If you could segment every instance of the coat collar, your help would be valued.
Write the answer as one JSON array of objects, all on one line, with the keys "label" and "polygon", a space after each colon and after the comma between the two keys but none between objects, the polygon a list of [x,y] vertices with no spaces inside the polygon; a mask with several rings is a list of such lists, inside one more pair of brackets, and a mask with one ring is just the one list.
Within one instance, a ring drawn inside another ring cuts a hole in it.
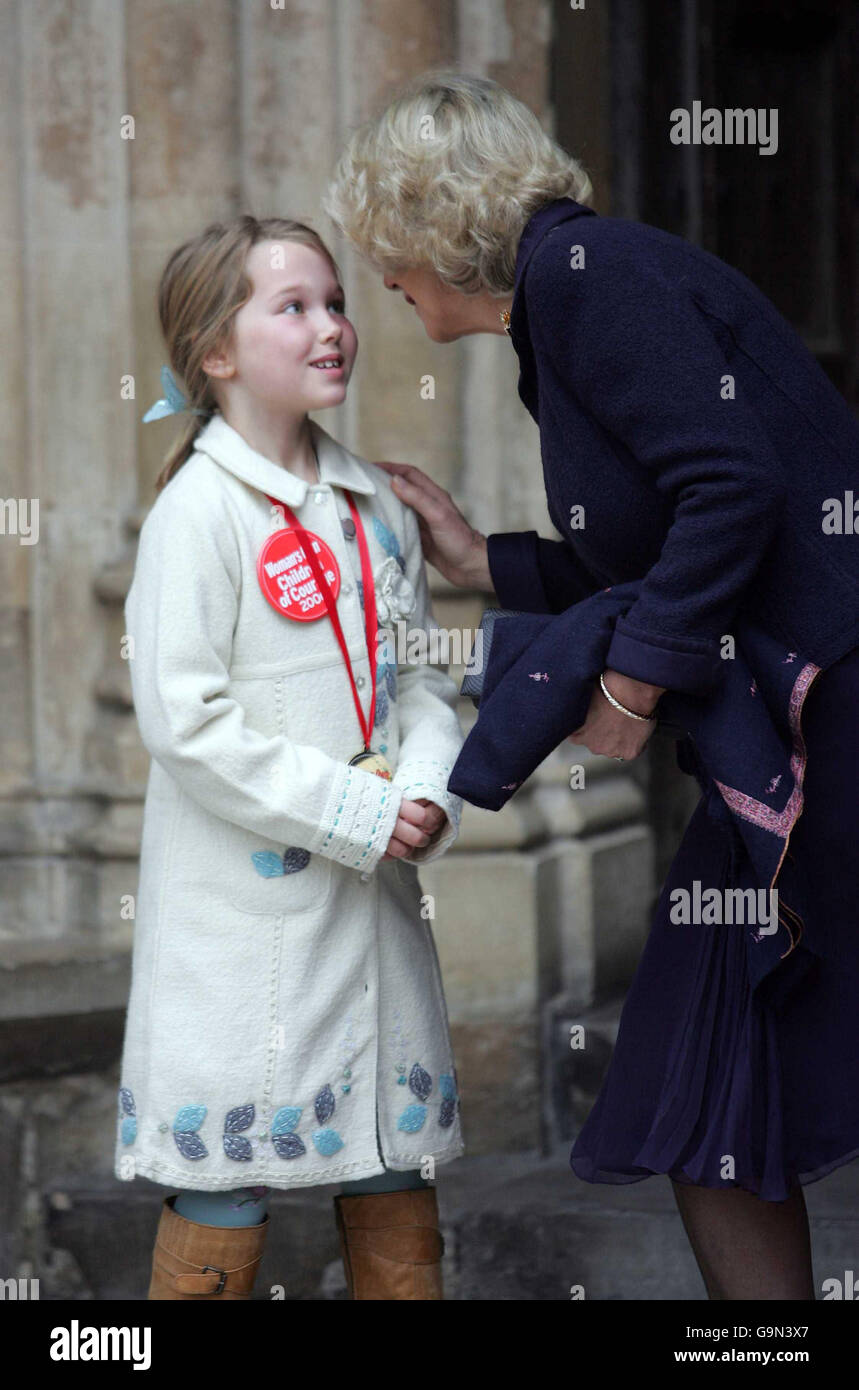
[{"label": "coat collar", "polygon": [[[220,412],[216,412],[195,438],[194,447],[261,492],[266,493],[294,508],[300,507],[304,502],[309,488],[314,486],[252,448],[238,432],[226,422]],[[320,482],[367,494],[376,494],[376,484],[358,458],[338,442],[314,420],[309,419],[311,435],[319,463]]]},{"label": "coat collar", "polygon": [[524,295],[521,288],[526,268],[531,257],[546,235],[562,222],[581,216],[597,216],[595,210],[568,197],[563,197],[542,206],[528,220],[521,236],[518,248],[514,276],[514,294],[510,317],[511,336],[514,340],[526,334]]}]

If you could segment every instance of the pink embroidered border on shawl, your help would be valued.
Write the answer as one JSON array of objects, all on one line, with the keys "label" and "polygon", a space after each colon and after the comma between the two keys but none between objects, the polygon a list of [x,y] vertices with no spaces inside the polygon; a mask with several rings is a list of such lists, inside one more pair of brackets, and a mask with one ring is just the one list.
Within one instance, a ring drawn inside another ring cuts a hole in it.
[{"label": "pink embroidered border on shawl", "polygon": [[809,689],[821,668],[809,661],[801,670],[791,692],[788,715],[793,744],[790,765],[795,785],[786,805],[780,812],[740,791],[714,779],[726,804],[738,815],[783,838],[787,837],[801,809],[803,800],[802,789],[807,758],[807,752],[800,728],[801,710]]},{"label": "pink embroidered border on shawl", "polygon": [[[801,670],[791,692],[788,715],[793,744],[790,765],[794,780],[794,788],[783,810],[779,812],[749,796],[714,779],[725,802],[736,814],[783,838],[784,847],[770,885],[770,892],[777,881],[788,846],[790,834],[802,808],[803,798],[802,788],[807,760],[807,751],[801,731],[801,711],[810,687],[822,668],[809,661]],[[788,932],[791,943],[782,959],[792,952],[801,938],[804,924],[796,912],[780,899],[779,920]],[[795,939],[791,928],[791,918],[799,930]],[[789,916],[783,921],[781,909]]]}]

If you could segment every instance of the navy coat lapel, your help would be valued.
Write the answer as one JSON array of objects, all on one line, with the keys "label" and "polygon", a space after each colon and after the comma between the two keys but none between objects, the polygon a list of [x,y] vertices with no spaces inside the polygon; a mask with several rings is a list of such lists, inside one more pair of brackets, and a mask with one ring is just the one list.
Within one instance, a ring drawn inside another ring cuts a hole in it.
[{"label": "navy coat lapel", "polygon": [[597,216],[594,210],[565,196],[542,207],[530,218],[524,229],[517,252],[514,283],[514,295],[510,315],[510,336],[521,365],[518,387],[520,397],[532,415],[536,418],[536,402],[529,399],[524,383],[536,381],[536,369],[528,331],[525,298],[522,288],[526,270],[532,256],[543,240],[562,224],[583,216]]}]

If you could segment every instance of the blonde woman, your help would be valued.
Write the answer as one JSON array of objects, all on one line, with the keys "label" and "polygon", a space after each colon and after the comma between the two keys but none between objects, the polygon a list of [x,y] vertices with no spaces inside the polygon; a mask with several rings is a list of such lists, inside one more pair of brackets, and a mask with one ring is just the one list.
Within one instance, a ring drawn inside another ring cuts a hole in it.
[{"label": "blonde woman", "polygon": [[[665,691],[717,705],[725,672],[722,639],[740,619],[765,635],[741,717],[729,733],[746,751],[752,792],[723,785],[702,762],[691,737],[678,744],[678,762],[705,790],[672,865],[623,1012],[616,1049],[599,1097],[570,1154],[573,1171],[586,1181],[620,1183],[667,1173],[711,1299],[814,1299],[809,1233],[802,1186],[859,1154],[859,940],[849,866],[858,860],[859,555],[849,529],[820,525],[828,500],[848,494],[859,448],[859,425],[791,326],[745,276],[681,238],[647,225],[595,214],[586,170],[546,135],[532,112],[494,82],[443,70],[419,77],[349,139],[323,203],[328,215],[440,343],[476,333],[508,334],[519,360],[519,395],[539,426],[548,511],[563,539],[542,539],[535,531],[484,536],[468,523],[447,492],[417,467],[386,463],[399,496],[419,512],[424,555],[455,585],[495,591],[504,607],[556,615],[610,586],[640,580],[637,600],[615,623],[601,682],[596,681],[585,723],[569,733],[592,752],[629,760],[640,754],[654,730],[653,714]],[[739,925],[675,925],[669,914],[673,890],[755,884],[748,841],[775,855],[781,880],[808,911],[779,922],[776,936]],[[790,776],[771,776],[750,729],[764,699],[785,733]],[[571,507],[584,507],[585,529],[569,530]]]}]

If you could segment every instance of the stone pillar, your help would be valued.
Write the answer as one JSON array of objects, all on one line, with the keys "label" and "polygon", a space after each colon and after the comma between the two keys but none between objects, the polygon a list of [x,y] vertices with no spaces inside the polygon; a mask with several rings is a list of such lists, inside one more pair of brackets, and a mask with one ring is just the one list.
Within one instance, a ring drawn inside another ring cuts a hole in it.
[{"label": "stone pillar", "polygon": [[87,837],[120,789],[91,763],[89,738],[98,718],[110,630],[96,588],[96,576],[122,543],[123,520],[136,498],[132,413],[121,393],[121,374],[131,359],[133,328],[129,287],[126,158],[120,123],[125,109],[123,14],[104,0],[79,0],[73,7],[20,5],[3,10],[4,138],[12,144],[3,165],[9,179],[3,215],[9,218],[3,244],[9,291],[3,310],[14,351],[4,355],[10,375],[3,395],[4,497],[26,497],[38,508],[38,542],[22,548],[9,532],[0,537],[3,591],[4,684],[9,683],[2,725],[2,840],[0,844],[0,930],[12,956],[61,940],[93,944],[112,928],[99,909],[101,864]]}]

